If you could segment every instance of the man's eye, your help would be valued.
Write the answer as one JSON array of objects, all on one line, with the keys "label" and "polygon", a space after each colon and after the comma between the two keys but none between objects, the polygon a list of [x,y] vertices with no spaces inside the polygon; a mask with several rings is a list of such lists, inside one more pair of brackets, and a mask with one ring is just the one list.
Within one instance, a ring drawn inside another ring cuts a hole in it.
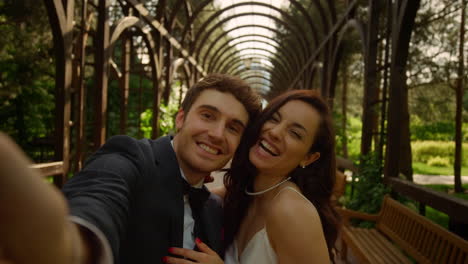
[{"label": "man's eye", "polygon": [[201,116],[206,119],[212,119],[213,115],[209,113],[208,113],[204,112],[206,113],[201,113]]},{"label": "man's eye", "polygon": [[237,134],[241,131],[235,126],[228,126],[228,130],[236,134]]}]

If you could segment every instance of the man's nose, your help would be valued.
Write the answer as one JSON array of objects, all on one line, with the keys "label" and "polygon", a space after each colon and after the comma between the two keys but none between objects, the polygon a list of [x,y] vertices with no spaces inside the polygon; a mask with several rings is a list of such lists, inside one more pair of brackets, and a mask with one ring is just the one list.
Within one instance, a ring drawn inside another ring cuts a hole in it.
[{"label": "man's nose", "polygon": [[209,136],[213,138],[220,139],[223,137],[225,129],[225,124],[222,122],[217,122],[217,123],[212,125],[209,130],[208,132]]}]

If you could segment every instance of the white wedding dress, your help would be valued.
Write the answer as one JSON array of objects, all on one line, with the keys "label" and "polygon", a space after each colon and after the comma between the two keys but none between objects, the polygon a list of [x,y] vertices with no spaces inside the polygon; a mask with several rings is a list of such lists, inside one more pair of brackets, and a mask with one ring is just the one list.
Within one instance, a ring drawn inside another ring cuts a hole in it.
[{"label": "white wedding dress", "polygon": [[248,243],[240,256],[237,247],[236,241],[233,242],[226,252],[225,257],[225,264],[272,264],[277,263],[277,258],[276,254],[271,246],[267,233],[265,226],[255,234]]},{"label": "white wedding dress", "polygon": [[[273,264],[278,263],[277,256],[271,245],[268,237],[266,228],[264,227],[255,234],[247,244],[244,249],[240,256],[237,247],[237,242],[235,239],[234,241],[227,250],[225,254],[225,264]],[[281,192],[286,189],[289,189],[294,191],[301,195],[305,200],[310,201],[298,191],[291,187],[284,187],[273,199]]]}]

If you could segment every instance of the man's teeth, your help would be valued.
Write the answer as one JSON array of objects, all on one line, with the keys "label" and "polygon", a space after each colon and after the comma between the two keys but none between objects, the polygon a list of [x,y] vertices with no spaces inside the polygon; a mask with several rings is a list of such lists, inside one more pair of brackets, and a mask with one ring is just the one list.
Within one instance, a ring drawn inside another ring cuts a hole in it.
[{"label": "man's teeth", "polygon": [[278,156],[277,152],[276,154],[274,148],[267,142],[264,140],[263,139],[260,143],[263,148],[268,152],[274,156]]},{"label": "man's teeth", "polygon": [[216,155],[218,154],[218,150],[212,148],[204,144],[199,144],[200,147],[209,153]]}]

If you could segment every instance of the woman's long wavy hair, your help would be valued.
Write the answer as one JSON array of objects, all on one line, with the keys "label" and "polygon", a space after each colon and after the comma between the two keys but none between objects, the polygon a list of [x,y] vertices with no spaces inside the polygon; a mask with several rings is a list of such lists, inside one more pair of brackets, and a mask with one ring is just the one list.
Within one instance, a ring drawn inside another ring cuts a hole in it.
[{"label": "woman's long wavy hair", "polygon": [[333,252],[338,233],[339,218],[330,201],[335,180],[336,167],[335,154],[335,136],[329,110],[327,105],[317,92],[310,90],[296,90],[284,93],[272,100],[259,117],[245,133],[235,154],[230,168],[227,172],[224,181],[227,190],[224,203],[225,219],[224,241],[226,246],[230,245],[234,240],[251,201],[252,197],[245,194],[245,189],[251,186],[258,171],[249,159],[249,150],[258,140],[264,123],[287,102],[298,100],[308,104],[318,111],[321,118],[318,130],[310,150],[311,153],[320,152],[320,158],[305,168],[297,167],[289,173],[292,181],[296,183],[305,197],[312,202],[318,211],[324,232],[331,260],[335,259]]}]

